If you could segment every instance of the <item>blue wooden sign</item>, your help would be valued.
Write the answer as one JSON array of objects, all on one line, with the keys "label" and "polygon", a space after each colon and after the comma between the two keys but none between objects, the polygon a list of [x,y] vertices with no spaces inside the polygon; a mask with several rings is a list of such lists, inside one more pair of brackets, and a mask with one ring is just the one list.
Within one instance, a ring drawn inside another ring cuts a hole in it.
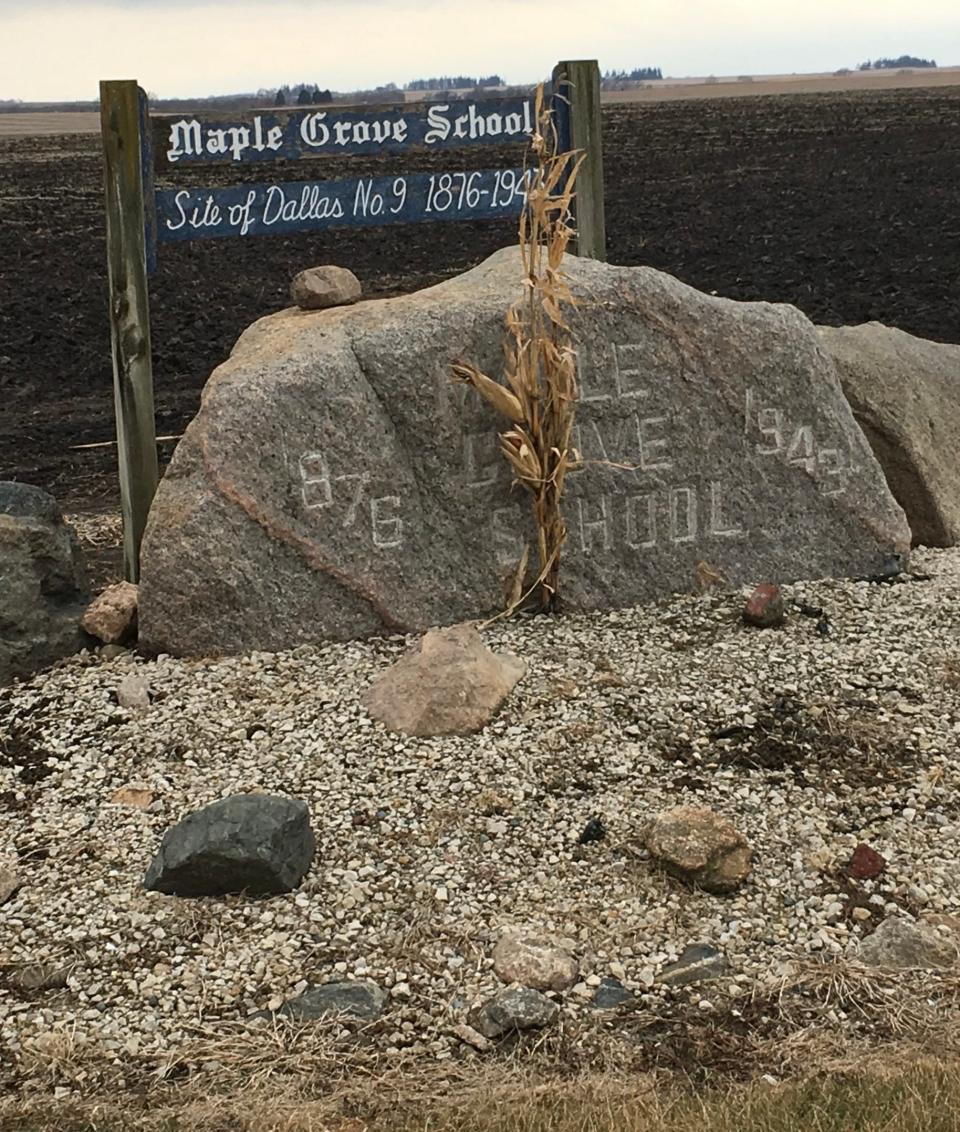
[{"label": "blue wooden sign", "polygon": [[159,170],[199,164],[244,164],[339,155],[344,156],[402,152],[418,149],[431,150],[525,143],[533,133],[533,103],[528,97],[465,102],[454,101],[382,106],[338,108],[334,105],[286,110],[240,112],[228,118],[219,114],[167,115],[153,117],[153,146]]},{"label": "blue wooden sign", "polygon": [[522,169],[405,174],[326,181],[283,182],[216,188],[163,190],[156,192],[157,238],[161,243],[210,238],[290,233],[341,227],[373,226],[444,220],[478,220],[520,216],[525,199],[526,175]]}]

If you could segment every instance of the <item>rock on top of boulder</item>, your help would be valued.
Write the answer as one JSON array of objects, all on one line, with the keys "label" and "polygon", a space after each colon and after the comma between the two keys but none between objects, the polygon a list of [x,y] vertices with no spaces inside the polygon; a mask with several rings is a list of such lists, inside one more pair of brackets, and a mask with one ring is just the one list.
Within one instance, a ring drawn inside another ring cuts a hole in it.
[{"label": "rock on top of boulder", "polygon": [[292,891],[308,871],[316,849],[306,803],[296,799],[253,793],[230,796],[189,814],[165,833],[159,850],[144,878],[144,888],[178,896],[226,895],[231,893],[270,894]]},{"label": "rock on top of boulder", "polygon": [[478,631],[471,625],[459,625],[447,629],[430,631],[407,653],[373,682],[364,697],[365,706],[372,716],[394,731],[420,737],[471,733],[485,726],[494,716],[525,671],[525,663],[511,654],[495,654],[488,649]]},{"label": "rock on top of boulder", "polygon": [[[140,630],[145,649],[205,655],[399,632],[418,632],[499,612],[532,532],[528,493],[514,489],[496,438],[502,423],[472,390],[450,381],[452,362],[465,357],[492,375],[502,375],[505,312],[524,292],[518,249],[510,247],[459,277],[419,293],[312,313],[281,311],[250,327],[204,389],[202,408],[179,444],[152,506],[141,558]],[[785,583],[805,578],[876,574],[885,555],[909,550],[910,530],[840,389],[834,366],[812,323],[792,306],[736,302],[705,295],[656,270],[567,257],[564,265],[579,306],[570,313],[581,388],[575,443],[585,465],[567,478],[564,508],[569,534],[563,551],[562,598],[567,609],[584,611],[627,606],[692,587],[698,563],[706,562],[736,588],[762,577]]]},{"label": "rock on top of boulder", "polygon": [[317,310],[354,303],[359,298],[362,291],[360,283],[354,273],[343,267],[332,265],[326,265],[306,269],[298,273],[291,282],[290,289],[291,300],[300,308],[306,310]]}]

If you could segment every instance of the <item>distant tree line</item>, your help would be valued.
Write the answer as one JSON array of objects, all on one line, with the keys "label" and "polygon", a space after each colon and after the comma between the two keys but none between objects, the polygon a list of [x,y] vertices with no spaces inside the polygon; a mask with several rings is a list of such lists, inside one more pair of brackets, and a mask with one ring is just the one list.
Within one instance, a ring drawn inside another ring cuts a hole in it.
[{"label": "distant tree line", "polygon": [[661,80],[663,76],[661,67],[640,67],[629,71],[625,70],[611,70],[603,73],[603,79],[610,81],[632,81]]},{"label": "distant tree line", "polygon": [[301,84],[291,85],[287,84],[278,88],[275,93],[273,104],[278,107],[290,105],[310,105],[333,102],[333,93],[328,89],[322,90],[315,84]]},{"label": "distant tree line", "polygon": [[[498,87],[506,85],[499,75],[493,74],[478,78],[467,76],[445,76],[417,79],[411,81],[405,84],[403,89],[410,91],[449,90],[460,90],[478,88]],[[377,89],[396,89],[395,84],[388,84],[388,87]]]},{"label": "distant tree line", "polygon": [[908,68],[936,68],[937,64],[935,60],[916,57],[908,55],[903,55],[898,58],[883,58],[872,61],[868,60],[860,64],[858,69],[861,71]]}]

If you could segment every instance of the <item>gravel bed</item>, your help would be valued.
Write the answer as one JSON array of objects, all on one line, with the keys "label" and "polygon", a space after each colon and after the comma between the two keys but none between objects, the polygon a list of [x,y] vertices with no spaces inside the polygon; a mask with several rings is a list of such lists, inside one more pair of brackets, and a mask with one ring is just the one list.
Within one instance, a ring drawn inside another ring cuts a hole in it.
[{"label": "gravel bed", "polygon": [[[14,859],[23,884],[0,910],[0,1037],[15,1060],[60,1035],[110,1061],[171,1059],[185,1042],[266,1009],[320,981],[371,978],[391,991],[384,1019],[372,1038],[387,1055],[403,1051],[443,1060],[464,1049],[453,1028],[470,1006],[499,989],[489,957],[503,927],[531,927],[569,939],[581,963],[581,982],[560,998],[565,1017],[589,1026],[593,988],[608,974],[621,979],[648,1012],[679,992],[709,1011],[713,995],[737,995],[815,955],[848,955],[888,912],[960,917],[957,851],[960,828],[960,551],[920,551],[911,568],[931,577],[888,584],[828,581],[785,587],[787,601],[823,608],[828,626],[793,607],[783,630],[751,630],[740,623],[741,595],[715,592],[607,614],[496,624],[486,631],[492,647],[518,653],[530,668],[497,720],[475,737],[420,740],[390,735],[361,709],[360,692],[407,644],[400,638],[205,661],[82,656],[0,694],[0,856]],[[314,865],[298,892],[273,898],[182,899],[143,891],[140,882],[165,830],[186,812],[228,794],[256,789],[299,797],[308,802],[319,847]],[[640,843],[645,825],[658,811],[681,802],[712,806],[735,822],[756,849],[754,873],[739,893],[722,897],[689,890],[653,867]],[[657,985],[658,972],[693,941],[724,950],[732,968],[722,981],[678,992]],[[863,840],[885,856],[888,870],[852,895],[840,869]],[[148,679],[153,701],[144,715],[117,706],[117,684],[134,670]],[[40,963],[66,971],[66,985],[39,992],[17,989],[15,973]],[[133,785],[153,793],[147,809],[110,802],[116,791]],[[606,837],[581,846],[578,837],[593,817],[602,819]]]}]

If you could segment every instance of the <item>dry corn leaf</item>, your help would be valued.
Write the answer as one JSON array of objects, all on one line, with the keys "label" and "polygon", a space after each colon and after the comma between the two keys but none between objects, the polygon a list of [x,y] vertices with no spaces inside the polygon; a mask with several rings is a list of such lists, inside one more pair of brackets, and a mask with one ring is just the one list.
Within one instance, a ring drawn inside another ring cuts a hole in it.
[{"label": "dry corn leaf", "polygon": [[510,593],[508,598],[507,607],[511,611],[517,608],[523,600],[523,586],[529,562],[529,544],[525,544],[523,551],[517,565],[514,575]]},{"label": "dry corn leaf", "polygon": [[454,363],[452,370],[455,378],[473,387],[502,415],[517,423],[523,422],[525,418],[522,404],[515,394],[474,367],[464,363]]}]

